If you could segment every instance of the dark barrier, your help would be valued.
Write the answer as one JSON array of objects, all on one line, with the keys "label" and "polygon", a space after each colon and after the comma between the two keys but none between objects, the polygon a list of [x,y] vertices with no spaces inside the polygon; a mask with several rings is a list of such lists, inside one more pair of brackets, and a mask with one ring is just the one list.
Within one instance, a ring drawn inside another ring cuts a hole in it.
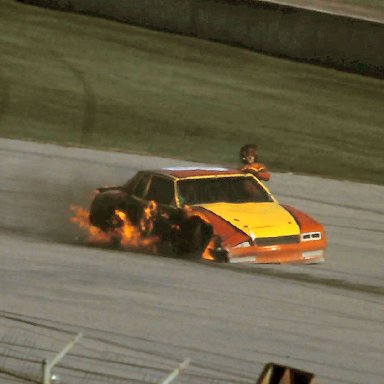
[{"label": "dark barrier", "polygon": [[25,2],[71,11],[94,14],[151,28],[175,32],[242,46],[266,53],[307,62],[312,62],[380,77],[384,77],[384,24],[362,20],[272,3],[248,0],[115,0],[111,1],[101,0],[26,0]]},{"label": "dark barrier", "polygon": [[265,364],[265,366],[256,384],[315,384],[315,375],[312,373],[304,371],[294,368],[280,365],[272,363]]}]

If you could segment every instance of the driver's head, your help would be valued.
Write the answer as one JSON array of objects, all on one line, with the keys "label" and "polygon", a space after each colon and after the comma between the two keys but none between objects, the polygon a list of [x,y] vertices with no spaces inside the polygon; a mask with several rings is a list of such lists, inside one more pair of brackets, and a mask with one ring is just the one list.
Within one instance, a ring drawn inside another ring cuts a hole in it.
[{"label": "driver's head", "polygon": [[257,162],[257,153],[256,146],[252,144],[246,144],[248,145],[244,145],[240,150],[240,161],[245,164],[251,164]]}]

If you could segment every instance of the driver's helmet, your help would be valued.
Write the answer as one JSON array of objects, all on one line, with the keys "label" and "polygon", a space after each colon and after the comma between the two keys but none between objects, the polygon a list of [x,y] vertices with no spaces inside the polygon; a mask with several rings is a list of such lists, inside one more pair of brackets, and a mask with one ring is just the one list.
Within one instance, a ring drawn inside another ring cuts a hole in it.
[{"label": "driver's helmet", "polygon": [[257,162],[257,152],[256,145],[252,144],[247,144],[240,148],[240,161],[244,164],[250,164],[256,162]]}]

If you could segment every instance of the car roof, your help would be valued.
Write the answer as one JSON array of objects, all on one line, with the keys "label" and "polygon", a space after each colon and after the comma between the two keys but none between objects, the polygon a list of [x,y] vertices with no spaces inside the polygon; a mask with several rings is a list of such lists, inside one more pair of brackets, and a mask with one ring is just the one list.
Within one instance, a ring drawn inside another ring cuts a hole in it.
[{"label": "car roof", "polygon": [[222,176],[226,175],[241,176],[245,175],[238,169],[233,169],[221,167],[197,166],[190,166],[186,167],[169,167],[156,170],[152,171],[153,173],[157,173],[161,174],[175,178],[190,178],[202,176]]}]

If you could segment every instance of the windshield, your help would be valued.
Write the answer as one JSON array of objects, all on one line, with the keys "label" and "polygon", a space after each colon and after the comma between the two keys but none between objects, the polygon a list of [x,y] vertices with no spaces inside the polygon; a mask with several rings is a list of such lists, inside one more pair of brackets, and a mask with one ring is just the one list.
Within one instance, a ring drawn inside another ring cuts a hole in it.
[{"label": "windshield", "polygon": [[223,202],[232,203],[261,202],[269,202],[273,201],[271,197],[255,179],[249,175],[245,177],[219,177],[213,178],[191,179],[179,180],[177,183],[179,200],[181,205],[192,205]]}]

